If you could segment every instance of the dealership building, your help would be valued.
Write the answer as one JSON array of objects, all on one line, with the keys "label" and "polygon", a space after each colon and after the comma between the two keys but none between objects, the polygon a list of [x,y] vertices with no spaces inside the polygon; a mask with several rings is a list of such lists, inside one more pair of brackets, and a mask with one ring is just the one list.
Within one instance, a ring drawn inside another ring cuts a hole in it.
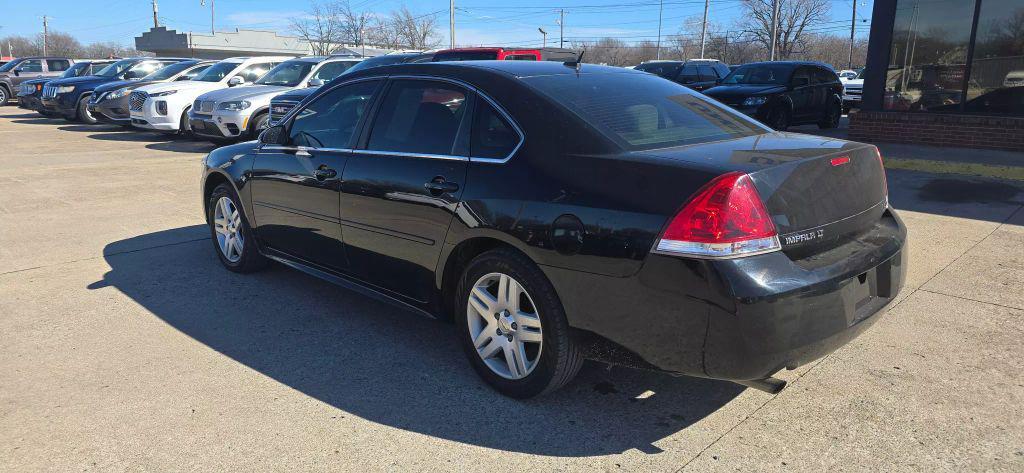
[{"label": "dealership building", "polygon": [[[312,48],[308,42],[301,38],[279,34],[273,31],[239,29],[209,33],[180,32],[162,26],[152,28],[134,39],[136,50],[151,52],[157,56],[168,57],[191,57],[207,59],[221,59],[240,56],[261,56],[271,55],[302,56],[311,54]],[[349,53],[375,56],[389,51],[374,47],[341,44],[335,48],[335,53]]]},{"label": "dealership building", "polygon": [[1024,0],[875,0],[874,5],[861,111],[850,115],[850,135],[852,139],[995,149],[1024,150]]}]

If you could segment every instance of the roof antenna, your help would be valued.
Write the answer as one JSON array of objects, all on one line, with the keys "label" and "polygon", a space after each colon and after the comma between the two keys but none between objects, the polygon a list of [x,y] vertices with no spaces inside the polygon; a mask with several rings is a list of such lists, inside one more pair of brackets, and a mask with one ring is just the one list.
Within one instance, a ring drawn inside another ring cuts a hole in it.
[{"label": "roof antenna", "polygon": [[581,72],[582,59],[585,53],[585,50],[581,50],[579,54],[574,61],[567,61],[562,64],[568,67],[574,67],[577,73]]}]

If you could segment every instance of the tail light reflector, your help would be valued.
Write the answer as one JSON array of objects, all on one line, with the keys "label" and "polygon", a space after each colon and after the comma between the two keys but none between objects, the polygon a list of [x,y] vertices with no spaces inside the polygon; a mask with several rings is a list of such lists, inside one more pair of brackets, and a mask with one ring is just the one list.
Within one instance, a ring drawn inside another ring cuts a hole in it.
[{"label": "tail light reflector", "polygon": [[781,249],[776,229],[749,176],[738,171],[720,176],[703,186],[675,216],[664,231],[656,247],[657,252],[700,257],[713,257],[726,258],[764,253]]}]

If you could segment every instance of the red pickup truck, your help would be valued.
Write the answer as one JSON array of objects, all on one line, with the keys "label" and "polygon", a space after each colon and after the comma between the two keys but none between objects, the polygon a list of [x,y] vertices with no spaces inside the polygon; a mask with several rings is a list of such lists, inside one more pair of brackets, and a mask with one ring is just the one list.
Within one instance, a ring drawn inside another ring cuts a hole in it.
[{"label": "red pickup truck", "polygon": [[575,61],[579,54],[571,49],[559,48],[545,48],[513,49],[498,47],[471,47],[469,48],[456,48],[443,50],[436,52],[432,61],[459,61],[482,60],[520,60],[543,61]]}]

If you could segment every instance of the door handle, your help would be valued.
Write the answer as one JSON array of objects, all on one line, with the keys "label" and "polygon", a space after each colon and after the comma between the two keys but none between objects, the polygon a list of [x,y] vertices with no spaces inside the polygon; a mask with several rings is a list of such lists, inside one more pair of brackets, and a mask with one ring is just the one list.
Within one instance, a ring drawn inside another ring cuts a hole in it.
[{"label": "door handle", "polygon": [[457,183],[447,181],[444,177],[439,176],[424,184],[424,188],[430,191],[432,194],[439,195],[443,193],[450,193],[458,191],[459,187]]},{"label": "door handle", "polygon": [[316,178],[321,181],[333,178],[337,176],[336,170],[328,168],[322,168],[315,169],[313,173]]}]

